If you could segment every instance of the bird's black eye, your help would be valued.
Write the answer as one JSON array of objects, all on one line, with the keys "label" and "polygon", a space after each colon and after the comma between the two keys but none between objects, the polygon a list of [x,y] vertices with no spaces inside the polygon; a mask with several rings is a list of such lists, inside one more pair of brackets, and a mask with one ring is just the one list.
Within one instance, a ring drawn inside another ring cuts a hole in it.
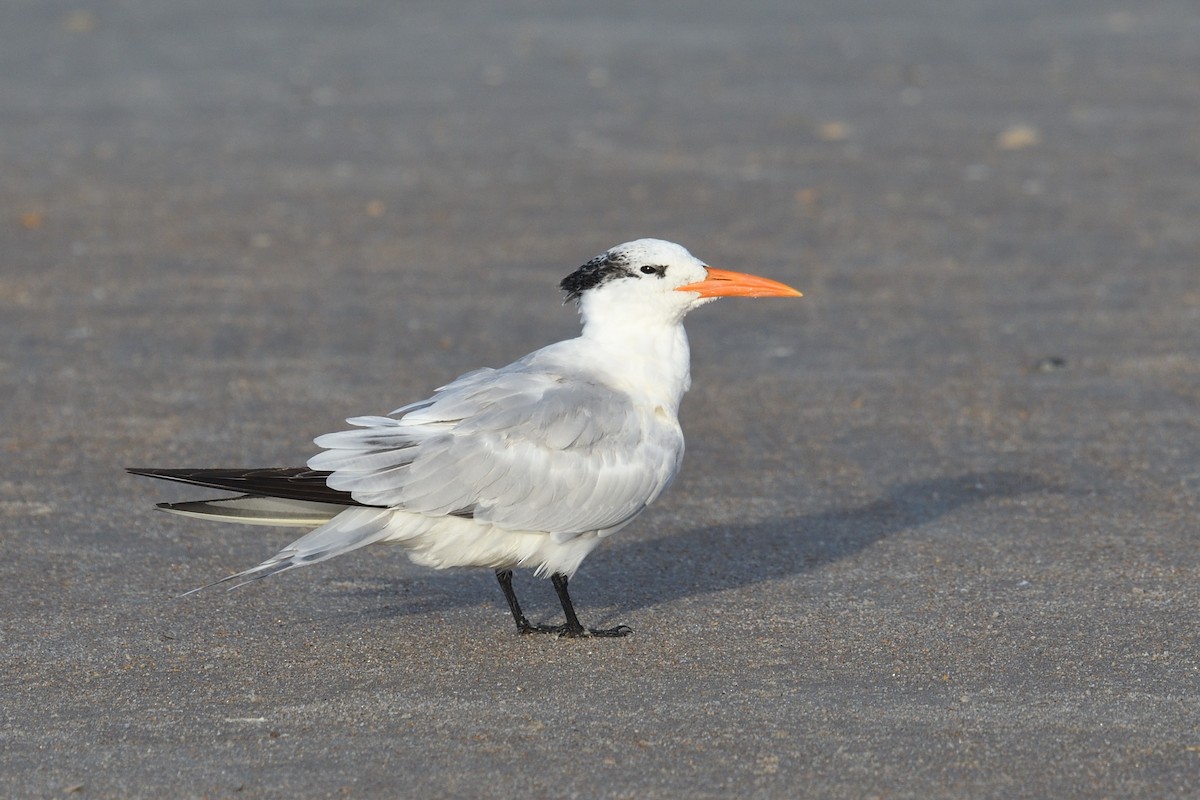
[{"label": "bird's black eye", "polygon": [[666,266],[643,265],[639,270],[643,275],[657,275],[662,278],[665,274]]}]

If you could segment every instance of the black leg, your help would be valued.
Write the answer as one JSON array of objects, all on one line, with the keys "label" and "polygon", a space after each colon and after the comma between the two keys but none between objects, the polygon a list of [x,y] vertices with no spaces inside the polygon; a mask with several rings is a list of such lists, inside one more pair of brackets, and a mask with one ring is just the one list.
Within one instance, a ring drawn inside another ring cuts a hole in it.
[{"label": "black leg", "polygon": [[586,635],[586,631],[578,619],[568,592],[568,578],[564,575],[555,572],[551,579],[563,609],[566,621],[562,632],[563,636],[576,637]]},{"label": "black leg", "polygon": [[529,623],[522,611],[512,586],[512,570],[496,570],[495,574],[504,594],[518,630],[522,634],[538,632],[538,628]]},{"label": "black leg", "polygon": [[592,636],[605,637],[620,637],[632,633],[632,628],[622,625],[609,629],[585,629],[578,619],[567,589],[568,578],[563,574],[553,574],[552,581],[563,608],[566,620],[565,624],[556,626],[531,624],[524,615],[512,586],[512,570],[496,570],[495,574],[507,601],[519,634],[549,633],[571,638]]},{"label": "black leg", "polygon": [[568,579],[566,575],[555,573],[552,577],[552,581],[563,608],[566,620],[561,635],[569,637],[591,636],[604,637],[621,637],[633,633],[632,629],[622,624],[610,629],[585,629],[579,621],[575,612],[568,590]]}]

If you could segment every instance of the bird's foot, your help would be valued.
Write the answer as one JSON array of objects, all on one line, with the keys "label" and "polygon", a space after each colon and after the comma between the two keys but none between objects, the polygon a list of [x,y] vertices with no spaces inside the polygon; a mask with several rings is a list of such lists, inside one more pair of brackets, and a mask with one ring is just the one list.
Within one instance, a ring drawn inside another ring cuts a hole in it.
[{"label": "bird's foot", "polygon": [[610,638],[623,637],[633,633],[633,629],[625,625],[619,625],[613,628],[605,629],[587,629],[580,625],[573,625],[566,623],[559,625],[534,625],[527,623],[518,627],[519,634],[552,634],[562,638],[582,638],[597,637]]},{"label": "bird's foot", "polygon": [[621,624],[612,628],[604,629],[588,629],[584,635],[588,636],[597,637],[617,638],[626,636],[634,633],[633,629],[626,625]]}]

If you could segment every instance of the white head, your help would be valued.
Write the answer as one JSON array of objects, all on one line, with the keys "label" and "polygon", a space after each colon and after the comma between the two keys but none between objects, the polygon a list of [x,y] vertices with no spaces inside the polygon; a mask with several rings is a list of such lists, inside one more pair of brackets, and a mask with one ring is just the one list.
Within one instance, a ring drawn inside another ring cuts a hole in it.
[{"label": "white head", "polygon": [[770,297],[801,296],[799,292],[780,283],[755,276],[715,269],[704,264],[680,245],[657,239],[641,239],[614,247],[594,258],[563,280],[559,286],[567,293],[567,300],[577,300],[585,325],[600,318],[635,320],[645,323],[660,322],[674,326],[691,309],[722,296]]}]

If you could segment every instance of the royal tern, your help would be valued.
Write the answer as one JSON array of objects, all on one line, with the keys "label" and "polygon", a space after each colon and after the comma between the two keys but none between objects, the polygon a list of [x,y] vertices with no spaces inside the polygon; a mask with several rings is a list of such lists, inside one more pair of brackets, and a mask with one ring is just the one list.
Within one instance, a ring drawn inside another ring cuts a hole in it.
[{"label": "royal tern", "polygon": [[[679,245],[652,238],[619,245],[588,261],[559,284],[582,315],[582,335],[544,347],[504,367],[475,370],[436,390],[432,396],[384,415],[348,418],[354,429],[322,435],[314,442],[324,450],[299,468],[245,469],[129,469],[131,473],[242,493],[234,498],[158,504],[164,510],[218,521],[316,528],[259,565],[215,582],[248,581],[325,560],[373,543],[397,543],[415,563],[437,568],[478,567],[494,569],[520,633],[553,633],[565,636],[624,636],[631,628],[587,629],[578,621],[568,590],[568,581],[592,549],[634,519],[669,486],[681,464],[685,443],[676,412],[690,384],[689,346],[682,321],[687,312],[720,296],[799,297],[801,292],[769,279],[708,267]],[[520,567],[550,576],[566,617],[563,625],[535,625],[526,620],[512,587],[512,569]]]}]

